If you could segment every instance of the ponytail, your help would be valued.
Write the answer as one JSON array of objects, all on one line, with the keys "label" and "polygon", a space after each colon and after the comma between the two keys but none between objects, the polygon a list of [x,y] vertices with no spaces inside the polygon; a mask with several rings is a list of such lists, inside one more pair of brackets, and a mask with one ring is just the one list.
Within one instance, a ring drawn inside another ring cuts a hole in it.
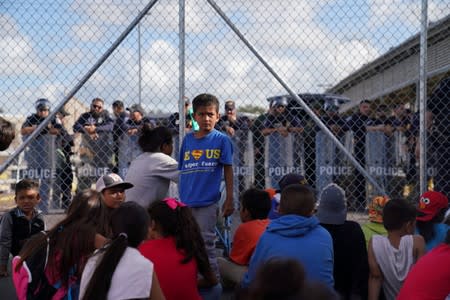
[{"label": "ponytail", "polygon": [[194,217],[190,208],[174,199],[169,198],[162,201],[158,201],[151,204],[148,210],[151,220],[158,224],[161,230],[161,234],[165,237],[172,236],[175,240],[176,248],[184,254],[184,257],[180,263],[185,264],[194,259],[195,259],[200,274],[211,283],[214,280],[208,258],[206,251],[205,245],[199,226]]},{"label": "ponytail", "polygon": [[93,255],[99,255],[103,252],[103,256],[97,266],[88,284],[82,299],[84,300],[95,299],[106,299],[110,288],[113,274],[128,245],[127,234],[120,234],[110,243]]}]

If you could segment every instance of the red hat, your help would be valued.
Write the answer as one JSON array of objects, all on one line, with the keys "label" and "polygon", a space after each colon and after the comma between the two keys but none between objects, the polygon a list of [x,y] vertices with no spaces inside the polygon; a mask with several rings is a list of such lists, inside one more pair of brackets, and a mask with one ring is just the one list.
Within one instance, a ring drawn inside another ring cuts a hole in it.
[{"label": "red hat", "polygon": [[421,195],[419,200],[418,209],[419,215],[416,219],[420,221],[428,221],[434,218],[442,209],[446,209],[448,206],[448,198],[443,194],[439,192],[433,191],[428,191]]}]

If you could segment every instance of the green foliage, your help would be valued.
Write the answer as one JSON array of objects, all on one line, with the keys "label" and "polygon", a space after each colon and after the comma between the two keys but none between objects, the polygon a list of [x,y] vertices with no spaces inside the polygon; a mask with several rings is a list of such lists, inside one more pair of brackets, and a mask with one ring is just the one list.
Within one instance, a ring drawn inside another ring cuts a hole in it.
[{"label": "green foliage", "polygon": [[238,111],[242,113],[251,113],[257,115],[259,115],[266,112],[267,110],[268,109],[260,106],[259,106],[248,104],[247,105],[243,105],[238,107]]}]

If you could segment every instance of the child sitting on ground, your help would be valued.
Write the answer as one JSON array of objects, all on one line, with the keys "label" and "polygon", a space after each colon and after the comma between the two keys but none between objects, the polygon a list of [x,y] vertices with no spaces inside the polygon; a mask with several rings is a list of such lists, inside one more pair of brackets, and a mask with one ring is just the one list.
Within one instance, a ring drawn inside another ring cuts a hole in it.
[{"label": "child sitting on ground", "polygon": [[388,233],[387,237],[379,235],[374,235],[369,242],[368,249],[368,256],[370,272],[369,277],[369,300],[378,300],[381,287],[382,287],[387,300],[395,299],[408,273],[412,266],[425,252],[425,243],[423,237],[419,235],[413,235],[415,226],[416,209],[404,199],[391,199],[386,205],[383,210],[383,223]]},{"label": "child sitting on ground", "polygon": [[298,184],[306,186],[312,190],[312,189],[308,184],[304,176],[296,173],[289,173],[284,176],[280,179],[279,184],[280,189],[279,190],[275,190],[275,194],[271,196],[271,206],[272,206],[267,217],[271,220],[278,218],[280,216],[279,212],[279,208],[281,196],[281,193],[286,186],[293,184]]},{"label": "child sitting on ground", "polygon": [[10,253],[14,256],[18,255],[25,242],[33,235],[45,229],[45,224],[43,215],[36,207],[40,201],[39,188],[38,182],[28,179],[24,179],[16,184],[15,193],[15,201],[17,206],[3,215],[1,222],[0,237],[0,277],[8,276],[7,265]]},{"label": "child sitting on ground", "polygon": [[36,234],[25,245],[19,255],[13,258],[13,279],[18,299],[65,299],[78,299],[78,288],[83,268],[88,256],[97,248],[101,248],[105,242],[105,238],[95,233],[95,226],[89,218],[89,213],[99,200],[99,194],[93,190],[86,190],[75,195],[68,209],[67,216],[49,231]]},{"label": "child sitting on ground", "polygon": [[[149,239],[139,246],[139,250],[143,256],[153,262],[155,270],[159,280],[161,288],[167,300],[187,299],[201,299],[198,288],[208,288],[216,285],[218,281],[211,269],[202,236],[198,225],[193,216],[189,207],[173,198],[167,198],[164,200],[155,202],[149,206],[148,212],[150,216]],[[197,283],[197,276],[198,272],[204,279]]]},{"label": "child sitting on ground", "polygon": [[269,223],[267,217],[271,207],[271,201],[267,192],[257,189],[249,189],[242,194],[241,199],[240,214],[241,222],[234,235],[232,247],[229,259],[222,258],[218,258],[219,268],[221,276],[224,282],[234,286],[240,282],[248,268],[249,261],[259,239]]},{"label": "child sitting on ground", "polygon": [[96,189],[99,194],[100,192],[100,200],[97,207],[91,212],[91,217],[94,221],[96,225],[96,232],[108,238],[112,235],[110,224],[110,214],[124,202],[126,197],[125,190],[133,187],[133,184],[128,182],[124,182],[120,176],[114,173],[110,173],[102,176],[96,181]]},{"label": "child sitting on ground", "polygon": [[165,299],[161,291],[157,277],[154,271],[153,263],[140,254],[137,248],[146,237],[148,232],[149,221],[149,217],[145,209],[135,202],[126,202],[121,205],[112,212],[111,217],[111,227],[113,238],[107,245],[95,253],[89,258],[83,271],[80,286],[80,299],[88,300],[95,299],[150,299],[154,300]]}]

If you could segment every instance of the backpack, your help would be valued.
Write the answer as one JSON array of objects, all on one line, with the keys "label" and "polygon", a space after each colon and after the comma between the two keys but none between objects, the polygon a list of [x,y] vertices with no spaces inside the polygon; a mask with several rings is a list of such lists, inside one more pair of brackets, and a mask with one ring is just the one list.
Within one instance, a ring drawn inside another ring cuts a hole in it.
[{"label": "backpack", "polygon": [[[23,262],[18,272],[15,271],[15,262],[13,262],[13,278],[14,284],[18,293],[19,299],[47,300],[52,298],[58,290],[49,283],[45,271],[48,259],[49,251],[49,240],[47,237],[47,246],[40,249],[34,253]],[[26,281],[26,295],[20,295],[22,289],[18,288]],[[18,257],[14,257],[17,262]],[[41,232],[46,235],[44,231]]]}]

